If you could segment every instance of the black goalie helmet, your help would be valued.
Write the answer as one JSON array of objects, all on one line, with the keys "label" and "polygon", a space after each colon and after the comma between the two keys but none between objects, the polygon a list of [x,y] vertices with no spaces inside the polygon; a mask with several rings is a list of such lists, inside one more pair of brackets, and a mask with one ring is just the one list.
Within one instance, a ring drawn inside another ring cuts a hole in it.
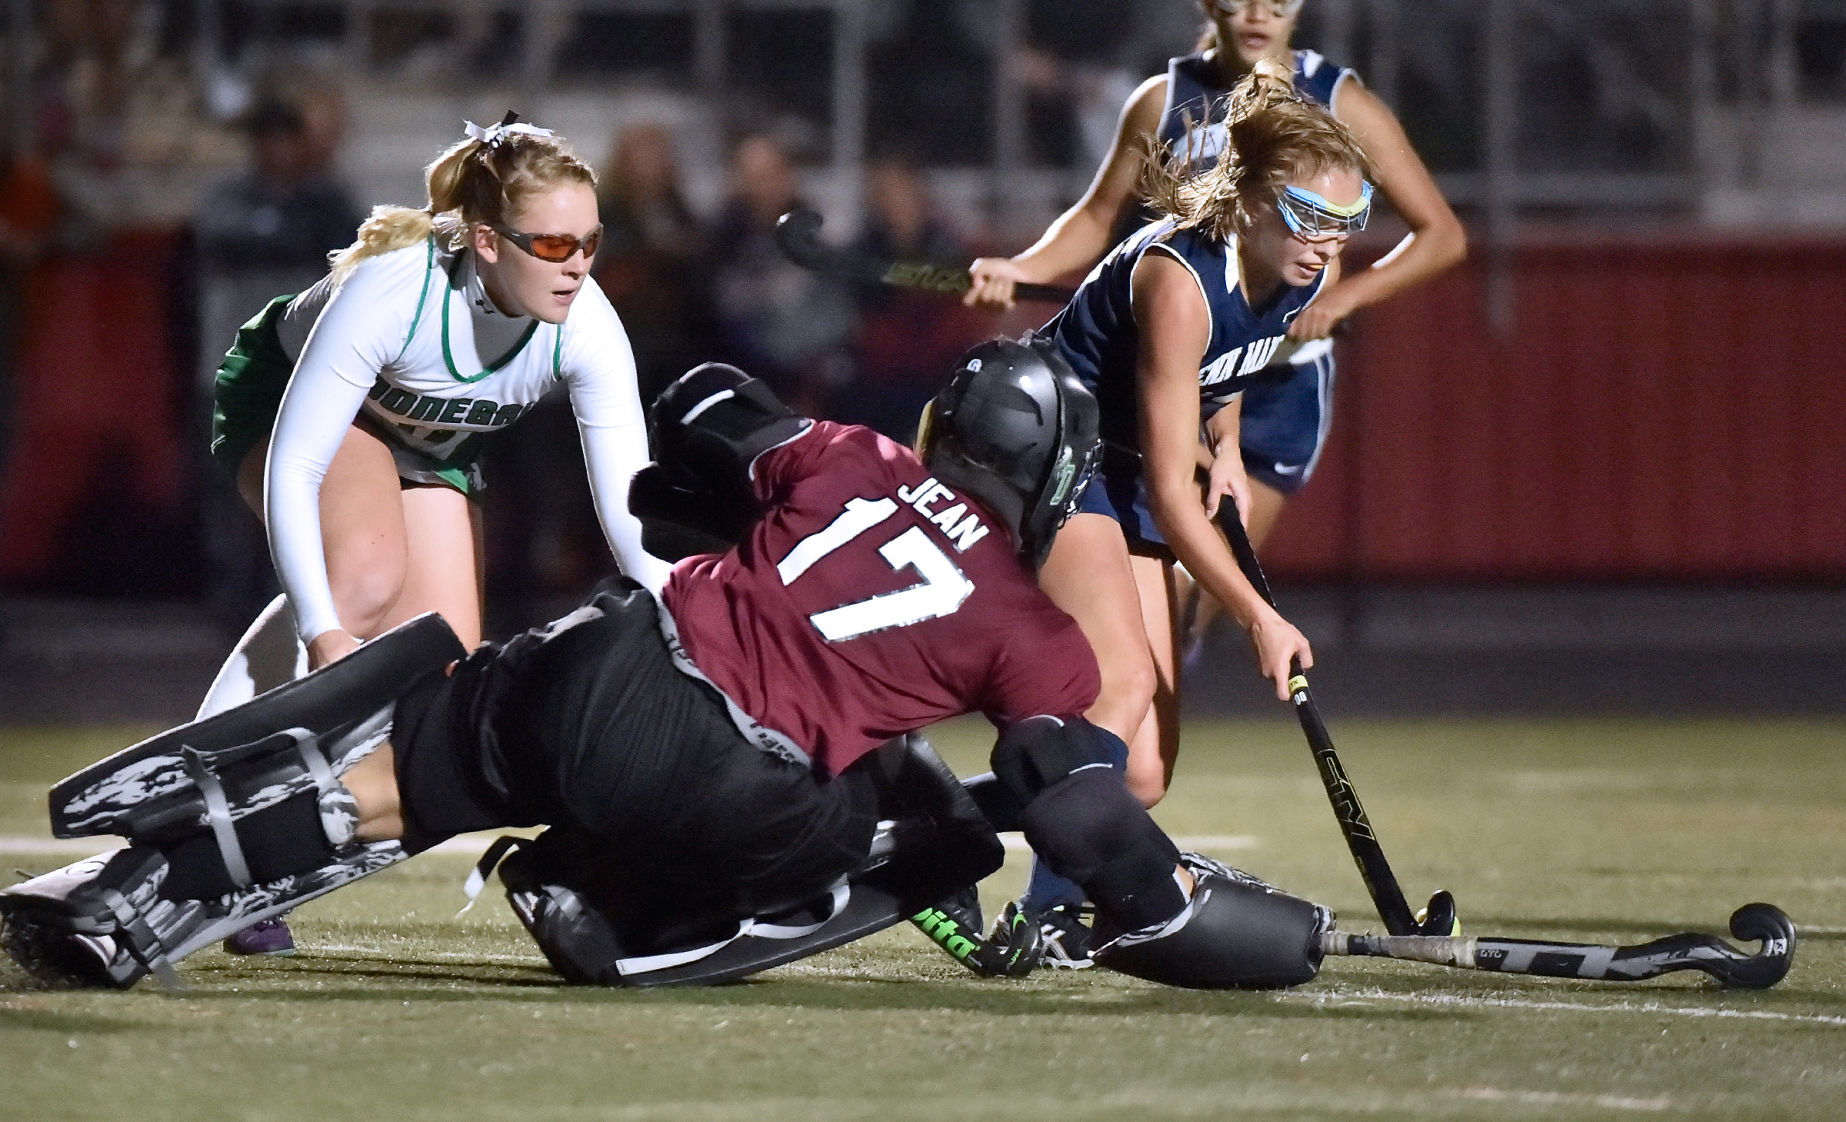
[{"label": "black goalie helmet", "polygon": [[1011,526],[1022,557],[1035,566],[1043,561],[1055,533],[1075,509],[1098,457],[1098,406],[1094,398],[1048,341],[995,339],[977,345],[962,356],[952,377],[925,409],[917,438],[917,453],[940,482],[975,496]]}]

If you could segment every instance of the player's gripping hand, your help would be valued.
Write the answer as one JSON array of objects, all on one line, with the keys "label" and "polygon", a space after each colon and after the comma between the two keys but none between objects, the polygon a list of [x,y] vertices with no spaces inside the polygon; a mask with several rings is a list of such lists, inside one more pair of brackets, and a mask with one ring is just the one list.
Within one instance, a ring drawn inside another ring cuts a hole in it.
[{"label": "player's gripping hand", "polygon": [[1258,615],[1249,626],[1248,634],[1255,650],[1262,675],[1274,681],[1279,701],[1290,698],[1288,683],[1292,673],[1292,662],[1298,658],[1304,671],[1313,666],[1311,647],[1304,635],[1276,612],[1269,610]]},{"label": "player's gripping hand", "polygon": [[1220,447],[1220,452],[1214,456],[1208,472],[1204,495],[1204,510],[1207,518],[1216,518],[1223,498],[1228,495],[1233,501],[1240,521],[1247,526],[1251,505],[1250,484],[1239,447],[1234,440]]},{"label": "player's gripping hand", "polygon": [[307,643],[309,670],[317,670],[355,651],[361,642],[347,631],[336,629],[322,632]]},{"label": "player's gripping hand", "polygon": [[964,306],[1009,310],[1015,306],[1015,285],[1034,280],[1011,258],[982,258],[976,259],[970,267],[971,288],[963,295]]},{"label": "player's gripping hand", "polygon": [[1342,293],[1337,285],[1301,310],[1290,325],[1287,336],[1290,341],[1300,342],[1329,337],[1335,330],[1356,308],[1353,302]]}]

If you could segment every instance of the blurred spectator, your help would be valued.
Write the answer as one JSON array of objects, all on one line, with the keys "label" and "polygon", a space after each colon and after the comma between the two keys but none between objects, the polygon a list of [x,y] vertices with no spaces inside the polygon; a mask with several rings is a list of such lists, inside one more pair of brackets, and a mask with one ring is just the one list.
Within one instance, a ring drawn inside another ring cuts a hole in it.
[{"label": "blurred spectator", "polygon": [[129,84],[126,25],[132,21],[134,5],[123,0],[49,0],[40,7],[39,56],[30,76],[34,140],[60,195],[60,237],[65,242],[92,241],[96,226],[120,205],[112,196],[124,158],[126,103]]},{"label": "blurred spectator", "polygon": [[991,0],[882,0],[867,7],[869,120],[881,135],[905,138],[920,160],[929,165],[978,165],[992,157],[993,25],[996,14]]},{"label": "blurred spectator", "polygon": [[39,6],[39,52],[30,75],[31,112],[37,145],[46,158],[66,208],[60,234],[62,242],[96,249],[115,230],[145,228],[185,222],[201,183],[236,160],[226,132],[212,124],[203,110],[203,96],[190,78],[188,60],[161,53],[162,20],[174,17],[159,5],[141,0],[44,0]]},{"label": "blurred spectator", "polygon": [[18,348],[21,310],[26,297],[29,271],[42,255],[59,222],[61,206],[45,160],[21,138],[14,138],[13,149],[0,158],[0,465],[5,465],[13,419],[13,383],[20,356]]},{"label": "blurred spectator", "polygon": [[772,236],[777,217],[801,204],[796,168],[781,142],[762,134],[745,138],[732,153],[730,193],[713,237],[712,290],[716,320],[714,340],[723,357],[767,382],[795,410],[813,415],[823,414],[831,386],[844,376],[844,348],[853,325],[851,302],[841,284],[792,264],[779,251]]},{"label": "blurred spectator", "polygon": [[[193,184],[222,162],[219,134],[200,113],[201,100],[178,59],[160,53],[163,7],[137,0],[44,0],[35,6],[31,61],[13,92],[23,100],[24,135],[9,137],[7,238],[13,251],[25,245],[30,277],[19,281],[8,360],[6,460],[0,474],[0,580],[13,587],[89,593],[168,592],[189,586],[194,574],[185,551],[185,458],[178,429],[186,395],[168,321],[179,255],[174,225],[195,197]],[[31,215],[25,240],[17,239],[19,213]]]},{"label": "blurred spectator", "polygon": [[1115,0],[1028,0],[1025,44],[1007,61],[1011,75],[1027,90],[1035,162],[1059,166],[1072,165],[1086,172],[1103,161],[1114,138],[1120,108],[1148,72],[1164,68],[1167,58],[1189,51],[1197,37],[1201,16],[1196,0],[1139,0],[1130,6]]},{"label": "blurred spectator", "polygon": [[[868,283],[855,286],[854,294],[859,316],[853,339],[854,380],[835,395],[831,416],[842,421],[864,424],[908,445],[913,439],[922,408],[940,386],[962,351],[989,333],[989,317],[970,310],[952,297]],[[932,261],[956,266],[970,257],[968,248],[940,218],[920,170],[906,160],[877,161],[867,168],[865,225],[854,248],[882,258]]]},{"label": "blurred spectator", "polygon": [[[233,331],[271,297],[311,284],[328,270],[328,253],[351,242],[362,214],[346,184],[336,174],[329,159],[338,143],[338,124],[332,125],[332,137],[310,134],[307,109],[295,100],[273,95],[259,101],[244,120],[249,140],[249,163],[246,169],[210,188],[192,222],[199,264],[208,281],[221,287],[237,306],[228,330],[216,332],[226,346]],[[325,118],[329,109],[316,110]]]},{"label": "blurred spectator", "polygon": [[663,387],[703,357],[700,346],[702,294],[698,267],[706,251],[706,235],[686,202],[670,128],[651,122],[628,126],[619,133],[600,177],[598,193],[605,238],[595,260],[594,274],[623,321],[635,351],[642,401],[646,407]]},{"label": "blurred spectator", "polygon": [[[641,402],[647,409],[661,388],[704,357],[700,264],[706,249],[704,234],[685,200],[670,128],[649,121],[621,129],[599,174],[597,194],[604,235],[592,272],[619,315],[634,351]],[[610,559],[593,506],[573,414],[567,402],[553,394],[520,418],[526,439],[489,441],[483,454],[494,485],[486,494],[489,600],[497,614],[488,627],[499,633],[548,618],[552,599],[572,598],[610,571]]]},{"label": "blurred spectator", "polygon": [[351,243],[363,214],[333,165],[344,133],[344,102],[331,84],[261,96],[243,121],[248,143],[248,166],[209,189],[192,223],[197,276],[198,377],[184,428],[201,478],[200,509],[204,573],[210,605],[229,625],[242,626],[274,595],[275,585],[262,528],[228,482],[213,470],[205,454],[215,372],[238,328],[276,296],[300,292],[327,272],[329,252]]}]

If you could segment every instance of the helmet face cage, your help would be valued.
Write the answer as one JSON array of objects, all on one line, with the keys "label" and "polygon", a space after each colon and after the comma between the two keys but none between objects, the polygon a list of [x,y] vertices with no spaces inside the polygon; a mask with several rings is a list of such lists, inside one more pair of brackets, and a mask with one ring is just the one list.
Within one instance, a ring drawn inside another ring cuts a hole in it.
[{"label": "helmet face cage", "polygon": [[1305,240],[1313,241],[1348,235],[1365,229],[1369,217],[1374,188],[1370,182],[1362,181],[1361,197],[1352,204],[1341,205],[1333,203],[1314,191],[1292,185],[1284,187],[1276,201],[1278,211],[1284,223],[1293,234]]},{"label": "helmet face cage", "polygon": [[1097,405],[1086,387],[1059,361],[1052,367],[1058,404],[1058,430],[1055,452],[1045,471],[1042,484],[1033,499],[1026,524],[1022,526],[1022,547],[1037,565],[1042,563],[1056,534],[1075,512],[1100,458]]},{"label": "helmet face cage", "polygon": [[1074,510],[1096,461],[1097,408],[1093,397],[1049,345],[996,340],[981,344],[965,355],[955,375],[925,410],[918,435],[918,452],[938,478],[979,498],[1009,524],[1022,555],[1036,565],[1042,560],[1056,531]]}]

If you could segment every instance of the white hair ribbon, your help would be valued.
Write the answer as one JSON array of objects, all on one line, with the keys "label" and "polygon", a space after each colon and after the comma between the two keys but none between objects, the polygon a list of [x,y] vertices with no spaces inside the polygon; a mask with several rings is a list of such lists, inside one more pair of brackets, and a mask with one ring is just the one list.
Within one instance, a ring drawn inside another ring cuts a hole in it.
[{"label": "white hair ribbon", "polygon": [[550,137],[556,134],[551,130],[522,122],[500,123],[484,128],[471,121],[464,121],[467,136],[480,142],[490,150],[496,148],[511,134],[523,134],[538,137]]}]

